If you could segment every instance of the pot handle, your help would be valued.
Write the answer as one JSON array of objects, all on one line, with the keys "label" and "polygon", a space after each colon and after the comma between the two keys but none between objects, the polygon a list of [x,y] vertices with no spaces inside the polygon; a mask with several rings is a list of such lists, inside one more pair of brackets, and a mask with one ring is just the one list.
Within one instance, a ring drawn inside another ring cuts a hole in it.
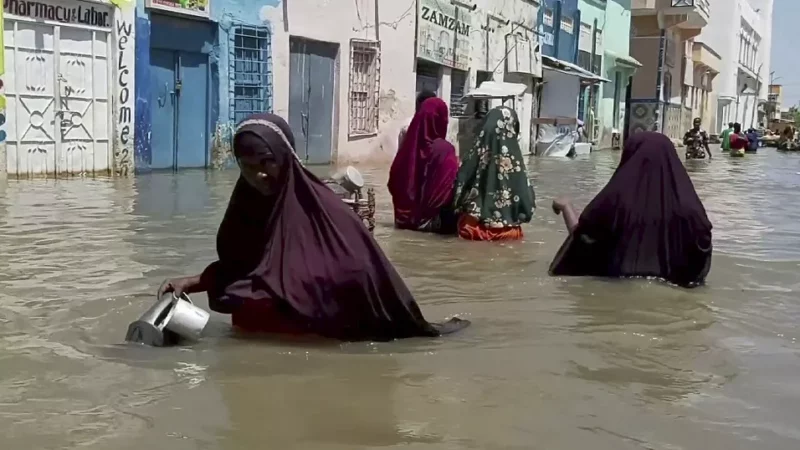
[{"label": "pot handle", "polygon": [[173,299],[176,300],[182,300],[186,301],[191,304],[193,304],[192,300],[190,299],[189,295],[184,292],[185,293],[181,293],[181,295],[179,297],[174,295],[174,292],[173,295]]}]

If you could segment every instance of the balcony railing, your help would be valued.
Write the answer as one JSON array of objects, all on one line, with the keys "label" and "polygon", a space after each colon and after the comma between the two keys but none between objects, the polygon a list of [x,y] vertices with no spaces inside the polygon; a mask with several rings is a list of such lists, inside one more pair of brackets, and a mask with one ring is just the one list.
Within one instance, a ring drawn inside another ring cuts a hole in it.
[{"label": "balcony railing", "polygon": [[711,14],[710,13],[710,9],[709,0],[671,0],[671,7],[696,7],[702,11],[707,15]]}]

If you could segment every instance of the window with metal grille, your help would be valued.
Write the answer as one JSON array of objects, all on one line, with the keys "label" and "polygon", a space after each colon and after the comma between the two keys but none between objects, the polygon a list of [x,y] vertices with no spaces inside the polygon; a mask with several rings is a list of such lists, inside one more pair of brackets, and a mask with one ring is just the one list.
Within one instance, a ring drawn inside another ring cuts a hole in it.
[{"label": "window with metal grille", "polygon": [[272,77],[270,47],[271,36],[269,28],[261,26],[236,25],[231,28],[230,39],[230,96],[230,115],[233,122],[238,123],[252,114],[270,112],[272,108]]},{"label": "window with metal grille", "polygon": [[554,13],[553,9],[547,8],[546,8],[543,14],[543,24],[547,26],[552,27],[554,23]]},{"label": "window with metal grille", "polygon": [[454,117],[463,116],[466,114],[467,106],[467,102],[462,98],[466,94],[468,79],[468,72],[455,69],[452,69],[451,76],[450,110],[450,115]]},{"label": "window with metal grille", "polygon": [[568,17],[562,17],[561,20],[560,29],[569,34],[572,34],[574,31],[574,23],[572,18]]},{"label": "window with metal grille", "polygon": [[371,135],[378,132],[379,116],[378,110],[379,102],[380,76],[380,42],[374,41],[351,39],[350,44],[350,84],[349,107],[349,136]]},{"label": "window with metal grille", "polygon": [[429,90],[438,94],[440,81],[440,70],[441,66],[422,60],[418,59],[416,65],[416,93],[418,94],[424,90]]}]

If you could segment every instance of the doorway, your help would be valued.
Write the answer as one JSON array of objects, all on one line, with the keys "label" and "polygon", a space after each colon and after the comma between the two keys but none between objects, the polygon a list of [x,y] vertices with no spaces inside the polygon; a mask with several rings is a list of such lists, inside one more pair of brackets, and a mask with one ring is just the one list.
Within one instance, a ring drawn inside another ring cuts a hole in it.
[{"label": "doorway", "polygon": [[107,173],[112,162],[109,135],[112,128],[109,85],[108,80],[112,78],[113,65],[111,61],[112,49],[110,29],[74,26],[18,20],[9,14],[5,20],[5,57],[8,69],[4,75],[7,119],[6,131],[7,173],[18,176]]},{"label": "doorway", "polygon": [[289,124],[294,134],[297,156],[307,164],[330,164],[333,156],[334,112],[334,104],[336,84],[336,66],[339,49],[338,44],[324,42],[295,37],[290,38]]},{"label": "doorway", "polygon": [[[214,42],[215,28],[209,23],[153,14],[151,18],[151,36],[149,54],[149,105],[151,117],[150,150],[150,169],[206,168],[209,164],[210,130],[211,67],[208,54],[203,49],[205,43]],[[175,36],[185,36],[184,40],[176,39]]]},{"label": "doorway", "polygon": [[204,168],[208,163],[208,65],[208,58],[206,54],[151,48],[150,52],[151,72],[151,91],[152,95],[151,108],[152,132],[151,136],[152,154],[151,169]]}]

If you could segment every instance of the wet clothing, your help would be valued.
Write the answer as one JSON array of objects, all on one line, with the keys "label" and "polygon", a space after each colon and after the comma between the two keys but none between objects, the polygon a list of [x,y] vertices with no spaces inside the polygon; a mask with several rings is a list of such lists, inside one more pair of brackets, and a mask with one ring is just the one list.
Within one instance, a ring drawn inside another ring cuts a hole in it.
[{"label": "wet clothing", "polygon": [[285,332],[284,325],[293,330],[347,341],[368,340],[387,340],[417,336],[436,336],[462,328],[470,322],[455,319],[443,324],[433,324],[425,320],[415,300],[399,275],[356,214],[328,187],[302,165],[294,152],[294,138],[288,125],[282,118],[269,114],[257,114],[239,124],[234,137],[235,156],[265,157],[271,154],[280,169],[279,192],[271,196],[262,195],[242,177],[238,180],[217,235],[218,260],[207,267],[201,276],[203,284],[208,287],[209,305],[214,311],[236,315],[234,322],[265,325],[266,331]]},{"label": "wet clothing", "polygon": [[523,238],[522,230],[520,226],[497,228],[489,228],[481,224],[478,219],[470,215],[463,214],[459,217],[457,226],[458,230],[458,235],[463,239],[477,241],[499,241],[518,240]]},{"label": "wet clothing", "polygon": [[657,277],[681,286],[692,287],[703,282],[710,268],[712,252],[712,226],[690,179],[669,138],[660,133],[642,132],[634,135],[626,142],[620,164],[608,183],[583,211],[575,228],[560,249],[550,267],[551,275],[619,277]]},{"label": "wet clothing", "polygon": [[746,136],[748,143],[746,151],[752,153],[757,152],[759,145],[759,137],[757,132],[753,130],[747,133],[746,132]]},{"label": "wet clothing", "polygon": [[745,156],[745,151],[748,145],[748,141],[746,137],[742,134],[732,133],[729,138],[730,140],[730,156]]},{"label": "wet clothing", "polygon": [[459,220],[459,236],[469,239],[482,240],[491,233],[473,233],[464,229],[462,225],[477,222],[477,226],[485,230],[504,231],[517,228],[516,236],[521,237],[521,224],[531,222],[535,208],[535,195],[526,171],[525,164],[518,141],[519,123],[516,113],[507,107],[498,107],[489,112],[485,119],[474,146],[465,156],[458,171],[454,199],[456,211],[461,215],[471,216],[475,221]]},{"label": "wet clothing", "polygon": [[709,141],[707,133],[702,129],[695,129],[693,128],[686,132],[683,139],[683,142],[686,148],[685,157],[687,159],[704,159],[706,156],[706,152],[708,148],[708,141]]},{"label": "wet clothing", "polygon": [[388,186],[393,201],[395,224],[398,228],[432,232],[455,233],[452,206],[453,187],[458,169],[458,160],[454,146],[445,140],[449,116],[446,103],[438,98],[431,98],[424,101],[412,122],[391,167]]},{"label": "wet clothing", "polygon": [[730,149],[730,136],[733,132],[733,128],[727,128],[722,132],[721,137],[722,142],[721,147],[723,151],[731,150]]}]

